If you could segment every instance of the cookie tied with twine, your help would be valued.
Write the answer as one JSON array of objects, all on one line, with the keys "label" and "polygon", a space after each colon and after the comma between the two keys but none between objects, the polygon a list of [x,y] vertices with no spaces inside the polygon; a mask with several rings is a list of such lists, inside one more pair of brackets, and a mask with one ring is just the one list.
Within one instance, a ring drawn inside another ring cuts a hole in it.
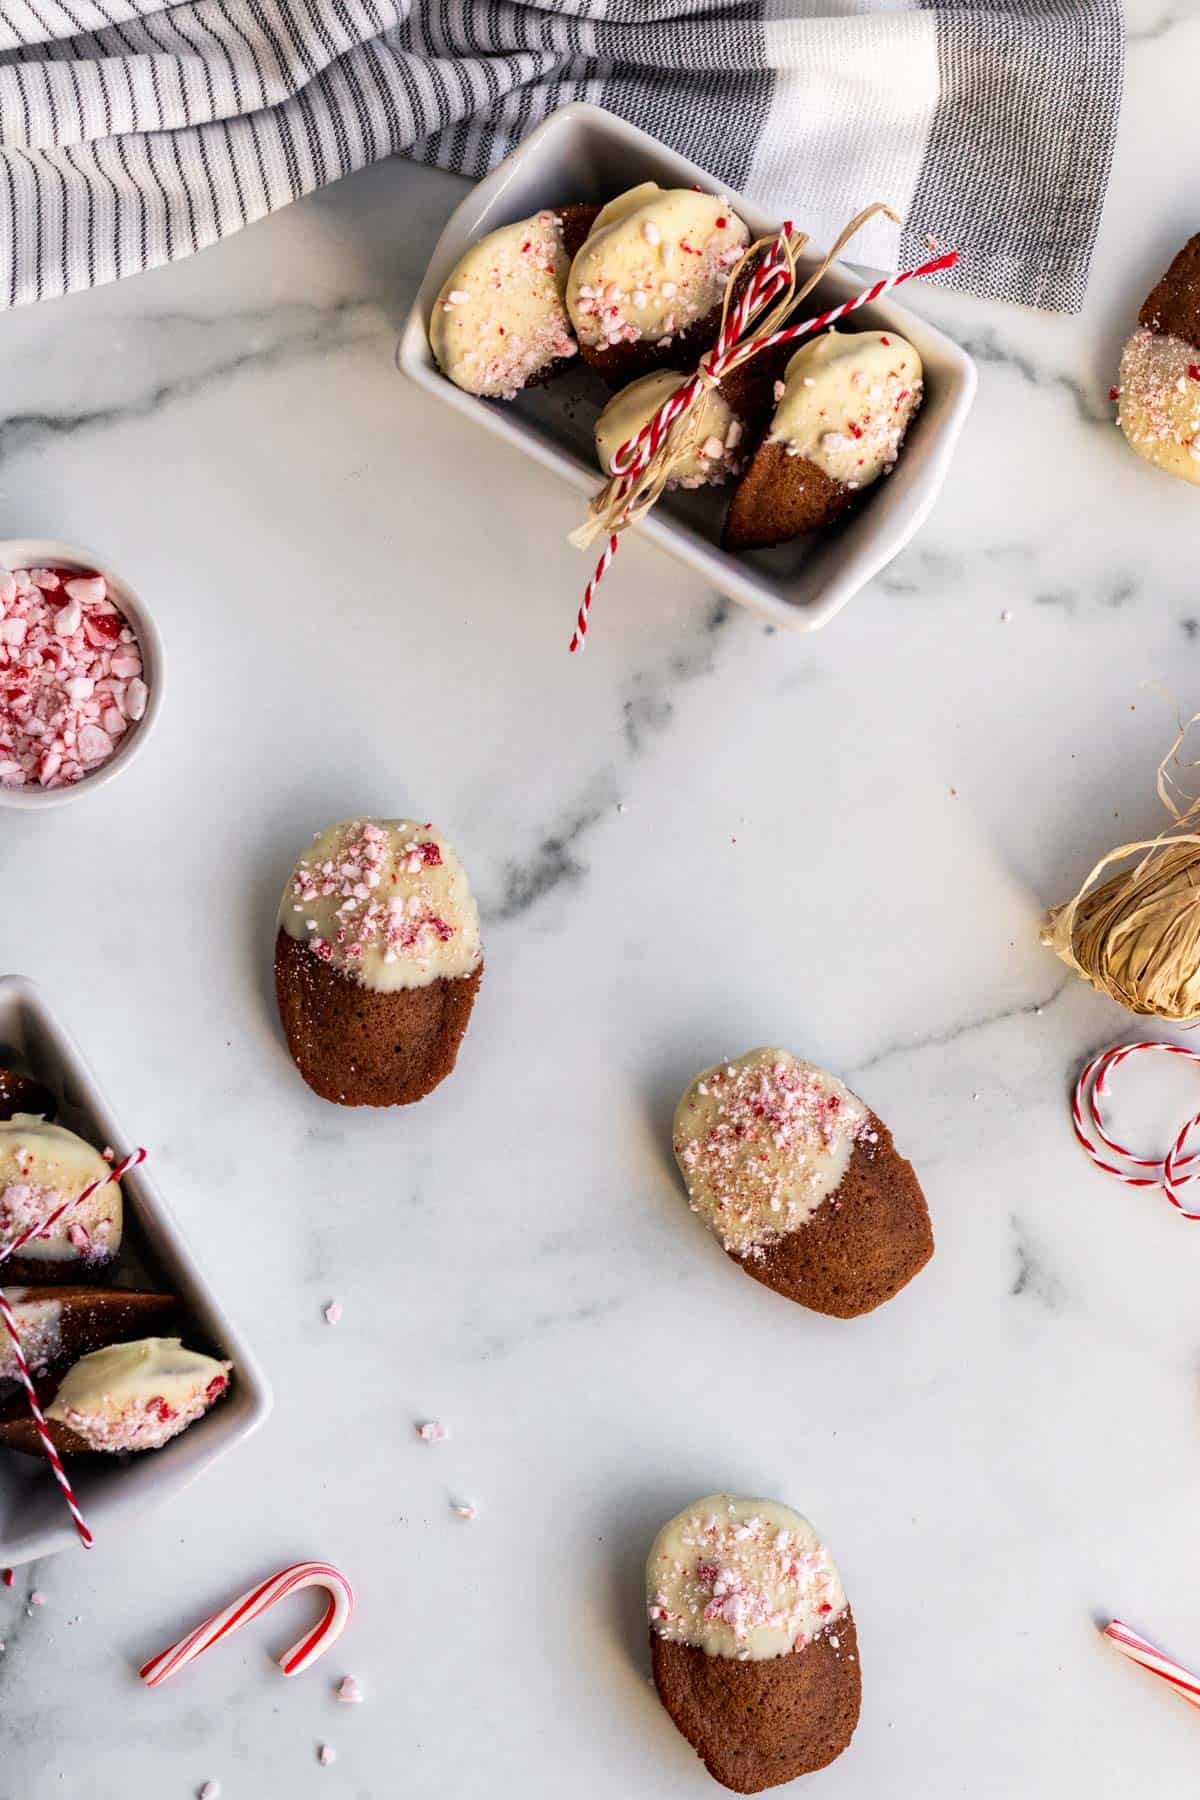
[{"label": "cookie tied with twine", "polygon": [[875,202],[853,218],[811,274],[800,283],[795,260],[808,241],[807,234],[793,232],[790,221],[774,236],[764,237],[749,246],[732,271],[726,289],[717,342],[635,437],[619,447],[612,459],[612,477],[591,501],[588,520],[568,537],[576,548],[585,548],[602,536],[606,541],[579,610],[569,650],[576,652],[584,648],[593,596],[617,550],[621,533],[645,515],[658,501],[677,469],[692,456],[701,425],[700,401],[728,375],[768,349],[811,335],[904,283],[954,266],[958,252],[948,251],[915,268],[882,279],[848,301],[792,326],[784,323],[828,271],[847,244],[873,217],[882,214],[899,225],[899,217],[886,205]]},{"label": "cookie tied with twine", "polygon": [[[1174,822],[1153,839],[1118,846],[1099,861],[1071,900],[1049,912],[1040,939],[1091,985],[1136,1014],[1155,1016],[1178,1025],[1200,1024],[1200,796],[1188,796],[1170,770],[1190,729],[1200,717],[1197,713],[1180,731],[1158,770],[1157,791]],[[1106,870],[1136,857],[1133,866],[1100,880]]]}]

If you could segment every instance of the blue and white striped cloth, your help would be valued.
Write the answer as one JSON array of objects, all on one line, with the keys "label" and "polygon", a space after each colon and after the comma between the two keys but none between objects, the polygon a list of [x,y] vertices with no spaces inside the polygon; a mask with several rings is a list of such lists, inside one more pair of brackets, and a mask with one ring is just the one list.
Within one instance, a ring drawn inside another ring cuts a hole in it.
[{"label": "blue and white striped cloth", "polygon": [[924,256],[930,235],[963,253],[951,282],[969,291],[1066,311],[1080,306],[1110,164],[1120,98],[1123,40],[1118,0],[593,0],[0,0],[0,305],[16,305],[107,281],[187,255],[348,172],[398,151],[478,178],[529,128],[566,99],[589,98],[638,123],[772,210],[800,215],[815,242],[827,241],[861,204],[884,197],[906,218],[903,230],[881,221],[856,246],[856,259],[886,268]]}]

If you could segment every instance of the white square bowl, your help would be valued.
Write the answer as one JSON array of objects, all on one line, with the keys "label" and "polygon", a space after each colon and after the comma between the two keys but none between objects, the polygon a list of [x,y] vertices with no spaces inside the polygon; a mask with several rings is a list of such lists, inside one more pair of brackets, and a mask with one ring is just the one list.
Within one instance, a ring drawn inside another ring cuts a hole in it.
[{"label": "white square bowl", "polygon": [[[271,1391],[254,1356],[213,1295],[143,1164],[122,1178],[126,1220],[116,1283],[169,1290],[180,1297],[194,1346],[232,1361],[234,1370],[228,1397],[163,1449],[127,1459],[89,1458],[67,1464],[73,1490],[99,1545],[123,1527],[136,1509],[171,1498],[259,1427],[271,1409]],[[35,985],[21,976],[0,977],[0,1065],[17,1062],[51,1090],[59,1104],[58,1120],[99,1148],[112,1145],[121,1156],[136,1146],[110,1113],[90,1069]],[[78,1544],[76,1533],[52,1474],[42,1460],[0,1450],[0,1566],[16,1566]]]},{"label": "white square bowl", "polygon": [[[611,391],[578,361],[546,388],[525,390],[514,402],[490,401],[467,394],[440,374],[429,345],[428,324],[437,294],[466,247],[483,234],[548,206],[605,201],[646,179],[677,187],[699,185],[726,196],[756,238],[777,231],[781,223],[646,133],[593,104],[579,102],[557,110],[466,196],[445,226],[399,340],[398,361],[403,372],[432,395],[524,451],[589,497],[601,485],[592,436],[593,421]],[[940,491],[974,395],[977,375],[971,358],[941,332],[887,296],[855,316],[862,328],[892,330],[915,344],[925,367],[925,398],[895,469],[843,524],[773,549],[735,555],[721,548],[722,489],[668,493],[636,528],[686,563],[723,595],[747,605],[783,629],[809,631],[822,627],[915,536]],[[814,314],[852,297],[869,284],[863,276],[835,263],[810,297]],[[804,175],[797,173],[796,225],[803,229]],[[596,555],[581,556],[580,585],[589,577]],[[800,257],[800,269],[811,269],[819,258]]]}]

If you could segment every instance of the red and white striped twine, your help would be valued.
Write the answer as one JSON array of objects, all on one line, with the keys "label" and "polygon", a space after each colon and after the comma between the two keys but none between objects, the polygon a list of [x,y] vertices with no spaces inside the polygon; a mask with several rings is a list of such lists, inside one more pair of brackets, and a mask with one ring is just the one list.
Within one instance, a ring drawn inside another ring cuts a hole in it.
[{"label": "red and white striped twine", "polygon": [[[0,1316],[11,1341],[30,1411],[43,1451],[66,1502],[80,1540],[85,1548],[93,1547],[94,1538],[79,1507],[67,1477],[60,1457],[49,1435],[45,1416],[38,1401],[12,1308],[0,1286]],[[88,1199],[103,1187],[120,1179],[127,1170],[146,1160],[146,1150],[138,1147],[104,1175],[64,1202],[45,1219],[31,1226],[0,1250],[0,1266],[28,1242],[47,1233],[64,1215]]]},{"label": "red and white striped twine", "polygon": [[1193,1706],[1200,1707],[1200,1679],[1180,1664],[1167,1657],[1146,1639],[1119,1620],[1113,1620],[1105,1627],[1102,1635],[1128,1659],[1165,1682],[1183,1699]]},{"label": "red and white striped twine", "polygon": [[[703,360],[697,373],[685,379],[635,437],[619,447],[612,460],[613,473],[623,478],[623,496],[634,488],[636,479],[656,453],[672,424],[697,396],[701,386],[715,386],[726,371],[733,352],[740,349],[741,362],[765,350],[814,333],[907,282],[953,267],[957,260],[957,251],[946,252],[913,269],[883,278],[852,299],[798,324],[790,325],[753,342],[748,348],[739,344],[751,315],[775,301],[787,279],[784,248],[793,228],[788,220],[765,256],[759,262],[739,301],[732,307],[714,347]],[[572,654],[584,648],[592,603],[597,589],[616,552],[619,540],[615,533],[609,539],[586,588],[569,648]]]},{"label": "red and white striped twine", "polygon": [[285,1676],[297,1674],[310,1666],[338,1639],[353,1614],[354,1591],[347,1577],[335,1567],[324,1562],[306,1561],[288,1566],[238,1597],[167,1649],[150,1659],[139,1671],[141,1681],[154,1688],[241,1626],[250,1622],[289,1594],[311,1586],[324,1587],[329,1598],[318,1623],[277,1660]]},{"label": "red and white striped twine", "polygon": [[60,1456],[49,1435],[45,1417],[37,1397],[13,1312],[4,1290],[0,1286],[0,1315],[11,1340],[21,1382],[25,1390],[30,1412],[46,1459],[62,1492],[80,1540],[85,1548],[91,1548],[95,1540],[80,1509],[64,1470]]},{"label": "red and white striped twine", "polygon": [[[1185,1220],[1200,1221],[1200,1212],[1187,1208],[1179,1191],[1185,1184],[1200,1179],[1200,1153],[1184,1154],[1189,1139],[1200,1126],[1200,1111],[1184,1123],[1164,1157],[1145,1157],[1115,1138],[1108,1128],[1100,1110],[1101,1101],[1110,1097],[1112,1073],[1130,1057],[1154,1051],[1200,1063],[1200,1052],[1170,1042],[1138,1041],[1109,1047],[1087,1063],[1076,1083],[1072,1101],[1072,1124],[1079,1143],[1096,1166],[1129,1186],[1146,1189],[1160,1189]],[[1095,1139],[1129,1166],[1123,1168],[1107,1158]]]}]

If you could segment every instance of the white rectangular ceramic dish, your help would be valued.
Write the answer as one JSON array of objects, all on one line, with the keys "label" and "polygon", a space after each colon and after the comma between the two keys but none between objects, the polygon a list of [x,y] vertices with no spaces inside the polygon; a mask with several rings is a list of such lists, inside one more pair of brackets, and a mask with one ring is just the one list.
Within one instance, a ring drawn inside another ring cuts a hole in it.
[{"label": "white rectangular ceramic dish", "polygon": [[[98,1544],[127,1525],[128,1516],[141,1507],[168,1500],[259,1427],[270,1412],[271,1393],[255,1357],[216,1300],[143,1165],[124,1176],[125,1224],[117,1283],[177,1293],[190,1326],[188,1345],[231,1360],[234,1370],[229,1397],[165,1448],[121,1461],[89,1457],[68,1465],[72,1486]],[[88,1066],[35,985],[21,976],[0,977],[0,1065],[16,1063],[49,1088],[59,1103],[58,1121],[101,1148],[112,1145],[120,1156],[137,1146],[111,1114]],[[42,1460],[0,1450],[0,1566],[19,1565],[76,1544],[78,1539],[52,1475]]]},{"label": "white rectangular ceramic dish", "polygon": [[[756,237],[776,231],[781,223],[652,137],[595,105],[577,102],[556,111],[466,196],[445,227],[399,341],[398,360],[403,371],[426,391],[561,475],[585,496],[601,485],[593,449],[592,425],[609,392],[595,374],[576,363],[547,388],[527,390],[511,403],[487,401],[463,392],[440,374],[429,347],[427,324],[439,289],[468,244],[487,232],[549,206],[604,201],[647,179],[668,187],[699,185],[726,195]],[[855,315],[860,327],[892,330],[914,343],[925,366],[925,399],[897,466],[842,526],[770,550],[734,555],[721,549],[722,489],[668,494],[637,529],[687,563],[720,593],[749,606],[786,630],[815,630],[823,625],[913,538],[937,498],[973,398],[977,378],[972,360],[945,335],[888,297]],[[869,279],[838,264],[829,270],[803,309],[811,316],[860,293]],[[803,227],[804,179],[797,171],[796,223]],[[591,573],[594,554],[580,555],[580,588]],[[816,259],[800,259],[801,268],[812,268]]]}]

